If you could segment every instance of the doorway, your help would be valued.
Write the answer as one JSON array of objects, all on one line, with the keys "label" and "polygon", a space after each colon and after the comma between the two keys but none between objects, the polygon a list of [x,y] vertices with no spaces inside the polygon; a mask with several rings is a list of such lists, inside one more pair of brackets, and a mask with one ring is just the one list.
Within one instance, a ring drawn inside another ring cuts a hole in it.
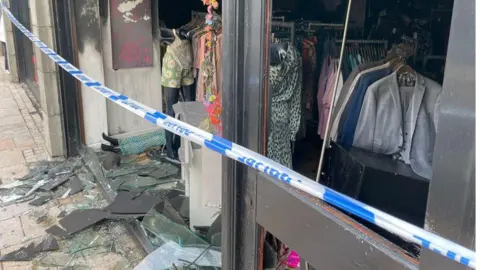
[{"label": "doorway", "polygon": [[[35,99],[36,99],[34,103],[39,103],[40,97],[37,74],[36,73],[36,60],[32,43],[21,31],[14,27],[14,37],[17,55],[19,78],[21,82],[25,83]],[[21,24],[31,31],[30,14],[30,10],[28,1],[11,1],[11,11]]]}]

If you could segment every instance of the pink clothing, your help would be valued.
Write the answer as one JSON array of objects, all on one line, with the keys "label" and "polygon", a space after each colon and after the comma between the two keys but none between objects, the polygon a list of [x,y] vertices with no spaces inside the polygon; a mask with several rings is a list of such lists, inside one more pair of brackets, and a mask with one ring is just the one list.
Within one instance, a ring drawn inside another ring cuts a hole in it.
[{"label": "pink clothing", "polygon": [[325,57],[323,62],[322,65],[321,71],[318,83],[318,93],[322,95],[322,97],[326,89],[326,82],[329,76],[328,71],[329,73],[330,63],[330,57]]},{"label": "pink clothing", "polygon": [[319,78],[318,87],[317,99],[319,119],[318,130],[318,134],[323,137],[321,132],[322,128],[325,124],[324,122],[324,118],[323,98],[333,79],[334,69],[333,60],[330,59],[330,57],[325,57],[322,66],[321,73]]},{"label": "pink clothing", "polygon": [[205,49],[206,39],[206,35],[201,35],[199,39],[198,37],[197,44],[197,57],[195,65],[195,68],[200,69],[201,65],[201,63],[203,63],[205,56]]},{"label": "pink clothing", "polygon": [[335,86],[335,81],[337,73],[332,73],[331,80],[329,81],[329,85],[325,94],[324,95],[322,100],[323,104],[323,113],[322,115],[323,119],[321,129],[319,134],[323,140],[326,136],[326,132],[329,111],[332,109],[334,104],[336,104],[336,101],[343,85],[343,77],[341,73],[340,71],[340,73],[339,82],[338,82],[336,94],[334,100],[332,100],[333,95]]},{"label": "pink clothing", "polygon": [[[335,98],[333,101],[333,96],[336,77],[336,70],[338,66],[338,60],[331,60],[328,67],[328,71],[326,71],[327,76],[325,80],[325,88],[321,89],[319,84],[319,92],[317,96],[318,105],[319,111],[319,123],[317,132],[323,140],[326,136],[326,131],[328,119],[328,115],[334,104],[335,104],[341,89],[343,86],[343,78],[340,70],[340,75]],[[321,94],[322,90],[325,90]]]},{"label": "pink clothing", "polygon": [[299,267],[300,267],[300,257],[296,252],[292,250],[289,255],[287,261],[287,267],[295,269]]}]

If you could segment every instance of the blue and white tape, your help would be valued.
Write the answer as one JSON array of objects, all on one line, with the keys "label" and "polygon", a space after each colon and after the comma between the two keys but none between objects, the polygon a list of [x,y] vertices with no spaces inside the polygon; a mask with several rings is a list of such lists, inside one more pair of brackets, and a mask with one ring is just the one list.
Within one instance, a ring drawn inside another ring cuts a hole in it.
[{"label": "blue and white tape", "polygon": [[285,167],[261,155],[243,147],[180,121],[137,102],[123,95],[118,93],[94,80],[53,51],[22,25],[18,21],[5,6],[0,3],[1,7],[12,23],[49,57],[62,68],[85,85],[121,106],[152,123],[221,154],[229,157],[294,187],[370,222],[409,241],[419,244],[437,253],[475,269],[476,265],[475,252],[446,239],[394,217],[342,194],[332,190]]}]

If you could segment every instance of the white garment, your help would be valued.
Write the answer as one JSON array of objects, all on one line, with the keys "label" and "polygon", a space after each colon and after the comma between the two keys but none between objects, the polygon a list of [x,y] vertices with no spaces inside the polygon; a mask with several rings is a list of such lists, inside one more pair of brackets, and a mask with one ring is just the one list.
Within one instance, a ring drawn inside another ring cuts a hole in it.
[{"label": "white garment", "polygon": [[5,15],[0,12],[0,42],[2,42],[6,43],[6,34],[4,21],[4,17]]}]

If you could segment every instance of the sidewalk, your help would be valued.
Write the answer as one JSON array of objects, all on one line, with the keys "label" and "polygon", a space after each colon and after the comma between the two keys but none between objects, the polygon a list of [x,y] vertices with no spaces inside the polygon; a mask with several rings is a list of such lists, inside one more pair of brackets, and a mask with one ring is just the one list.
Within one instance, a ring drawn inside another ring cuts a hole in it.
[{"label": "sidewalk", "polygon": [[[9,75],[1,68],[0,69],[0,116],[0,178],[5,185],[9,179],[21,177],[28,173],[27,163],[48,159],[50,157],[45,153],[42,120],[21,85],[16,83],[11,83]],[[0,210],[0,253],[4,254],[10,249],[22,244],[22,240],[26,237],[35,236],[39,234],[34,228],[28,228],[23,224],[21,215],[29,209],[28,204],[25,203],[21,204],[16,204],[5,207]],[[29,263],[1,263],[2,269],[31,269]],[[0,57],[0,67],[4,66],[4,57]]]},{"label": "sidewalk", "polygon": [[[28,163],[51,159],[46,151],[41,117],[34,107],[22,85],[17,83],[11,83],[9,75],[3,70],[4,62],[4,57],[0,57],[0,180],[5,184],[12,182],[14,178],[20,178],[29,172]],[[0,255],[4,255],[28,244],[33,241],[40,241],[46,234],[45,230],[57,222],[59,214],[68,210],[68,205],[62,204],[57,200],[53,200],[42,206],[38,207],[29,206],[28,202],[15,204],[0,208]],[[52,264],[57,264],[58,268],[47,267],[40,265],[38,261],[22,262],[6,262],[0,263],[0,270],[21,269],[66,269],[62,265],[68,264],[69,267],[80,266],[84,269],[125,269],[125,264],[131,269],[143,256],[133,240],[122,226],[116,226],[112,229],[116,244],[119,249],[96,253],[92,250],[92,254],[80,254],[73,256],[66,254],[66,243],[60,242],[61,247],[59,251],[49,254],[49,258],[54,258]],[[75,197],[71,195],[71,204],[81,203],[84,199],[82,193]],[[99,228],[97,233],[105,235],[112,231]]]}]

